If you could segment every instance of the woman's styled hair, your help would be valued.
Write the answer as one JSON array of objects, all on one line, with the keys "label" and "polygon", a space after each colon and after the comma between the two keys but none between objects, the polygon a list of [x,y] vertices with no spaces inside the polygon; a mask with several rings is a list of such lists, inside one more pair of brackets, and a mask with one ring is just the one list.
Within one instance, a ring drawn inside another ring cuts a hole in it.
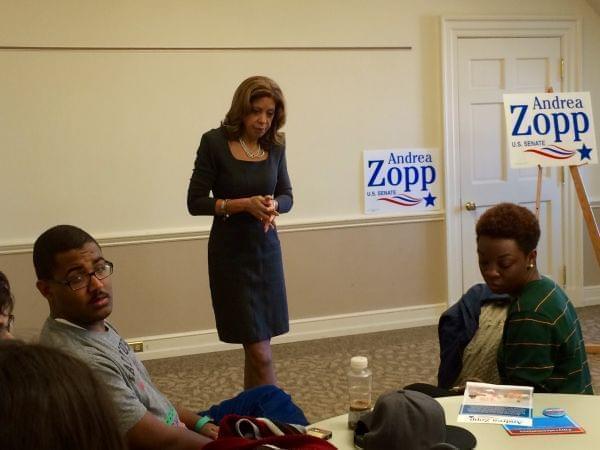
[{"label": "woman's styled hair", "polygon": [[11,314],[14,308],[14,299],[10,289],[10,285],[8,280],[5,274],[0,270],[0,313],[7,314]]},{"label": "woman's styled hair", "polygon": [[536,248],[540,237],[540,229],[538,220],[530,210],[524,207],[511,203],[501,203],[489,209],[479,218],[476,227],[476,233],[478,241],[481,236],[503,239],[513,239],[517,244],[520,250],[527,254]]},{"label": "woman's styled hair", "polygon": [[104,387],[85,363],[56,349],[36,344],[28,344],[18,341],[1,341],[0,349],[0,445],[3,450],[35,449],[40,450],[126,450],[124,440],[120,433],[111,398]]},{"label": "woman's styled hair", "polygon": [[252,110],[252,102],[263,97],[268,97],[273,99],[275,103],[275,113],[270,127],[263,137],[258,140],[260,144],[266,146],[273,144],[282,145],[284,142],[284,134],[278,131],[284,126],[286,120],[285,105],[285,101],[281,90],[277,83],[268,77],[262,76],[253,76],[245,80],[239,85],[234,94],[232,101],[231,106],[222,123],[227,136],[231,140],[235,140],[240,138],[243,132],[243,120]]}]

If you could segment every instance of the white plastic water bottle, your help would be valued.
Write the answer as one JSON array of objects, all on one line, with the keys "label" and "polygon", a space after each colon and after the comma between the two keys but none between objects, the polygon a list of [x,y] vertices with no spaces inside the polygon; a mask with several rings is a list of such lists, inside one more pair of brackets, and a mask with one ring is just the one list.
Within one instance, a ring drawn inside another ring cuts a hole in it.
[{"label": "white plastic water bottle", "polygon": [[372,373],[368,366],[368,357],[360,356],[351,357],[350,368],[348,375],[349,400],[348,425],[350,429],[354,429],[358,421],[365,414],[371,410]]}]

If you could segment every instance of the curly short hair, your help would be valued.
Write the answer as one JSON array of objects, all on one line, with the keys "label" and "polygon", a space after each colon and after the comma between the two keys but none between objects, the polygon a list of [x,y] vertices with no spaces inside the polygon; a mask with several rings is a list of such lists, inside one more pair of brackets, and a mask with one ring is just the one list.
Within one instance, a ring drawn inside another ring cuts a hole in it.
[{"label": "curly short hair", "polygon": [[284,142],[284,134],[279,131],[284,125],[286,120],[285,102],[282,91],[275,81],[265,76],[253,76],[245,80],[239,85],[234,94],[230,108],[223,121],[222,125],[228,138],[232,140],[236,140],[240,138],[243,132],[243,120],[252,110],[252,102],[263,97],[268,97],[273,99],[275,103],[275,113],[269,129],[264,136],[259,139],[259,143],[264,146],[274,145],[272,144],[282,145]]},{"label": "curly short hair", "polygon": [[9,282],[5,274],[0,270],[0,313],[11,314],[14,308],[14,298],[11,291]]},{"label": "curly short hair", "polygon": [[476,227],[477,241],[482,236],[503,239],[511,239],[515,240],[520,250],[527,254],[536,248],[540,237],[540,229],[538,220],[530,210],[524,207],[511,203],[501,203],[489,209],[479,218]]},{"label": "curly short hair", "polygon": [[99,246],[96,240],[89,234],[80,228],[70,225],[58,225],[47,230],[39,236],[34,244],[33,253],[33,262],[38,280],[46,280],[52,278],[55,265],[55,258],[57,254],[81,248],[87,243],[92,242]]}]

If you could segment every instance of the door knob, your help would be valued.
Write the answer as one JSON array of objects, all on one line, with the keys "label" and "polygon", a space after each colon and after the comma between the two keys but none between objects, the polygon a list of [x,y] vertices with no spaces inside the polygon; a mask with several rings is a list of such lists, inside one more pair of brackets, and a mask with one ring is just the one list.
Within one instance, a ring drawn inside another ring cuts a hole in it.
[{"label": "door knob", "polygon": [[471,201],[467,202],[466,202],[465,206],[466,210],[471,211],[472,211],[476,210],[477,206],[475,202]]}]

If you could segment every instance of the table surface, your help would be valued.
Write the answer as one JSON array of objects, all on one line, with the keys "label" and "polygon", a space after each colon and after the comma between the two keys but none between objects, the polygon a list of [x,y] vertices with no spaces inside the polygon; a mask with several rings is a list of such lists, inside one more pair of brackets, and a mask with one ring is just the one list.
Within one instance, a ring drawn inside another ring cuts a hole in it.
[{"label": "table surface", "polygon": [[[517,450],[552,450],[557,449],[566,450],[570,449],[585,450],[600,449],[600,422],[597,418],[600,414],[600,396],[583,395],[549,394],[534,394],[533,406],[534,410],[534,416],[541,416],[543,408],[554,407],[564,408],[571,419],[584,428],[586,434],[556,435],[511,436],[499,425],[491,424],[457,423],[457,417],[463,396],[440,398],[436,399],[444,408],[447,424],[460,426],[472,432],[477,437],[477,450],[502,450],[506,449]],[[353,440],[353,431],[347,428],[347,415],[345,414],[313,424],[314,426],[330,430],[334,433],[330,442],[341,450],[354,449]]]}]

